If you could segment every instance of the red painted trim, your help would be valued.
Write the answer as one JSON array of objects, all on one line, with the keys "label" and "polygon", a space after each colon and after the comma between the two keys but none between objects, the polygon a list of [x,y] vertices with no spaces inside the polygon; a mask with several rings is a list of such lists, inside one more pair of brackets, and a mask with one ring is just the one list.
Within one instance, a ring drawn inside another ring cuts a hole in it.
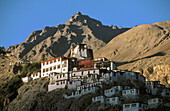
[{"label": "red painted trim", "polygon": [[63,56],[59,56],[59,57],[51,59],[51,60],[42,61],[41,63],[50,62],[48,61],[52,62],[52,60],[60,59],[61,58],[66,58]]}]

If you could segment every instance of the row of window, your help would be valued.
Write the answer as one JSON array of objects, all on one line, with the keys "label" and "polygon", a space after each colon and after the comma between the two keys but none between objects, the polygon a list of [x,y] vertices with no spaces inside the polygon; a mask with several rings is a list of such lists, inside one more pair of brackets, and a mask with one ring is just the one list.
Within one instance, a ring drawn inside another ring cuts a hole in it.
[{"label": "row of window", "polygon": [[34,74],[33,73],[33,77],[38,76],[38,73]]},{"label": "row of window", "polygon": [[[86,74],[83,70],[81,73],[81,75]],[[95,70],[94,69],[93,74],[95,74]],[[90,74],[90,72],[89,70],[87,74]],[[73,75],[75,75],[74,72]]]},{"label": "row of window", "polygon": [[65,77],[65,74],[59,76],[57,76],[57,80],[59,78]]},{"label": "row of window", "polygon": [[107,101],[111,101],[109,100],[115,101],[115,98],[114,98],[109,99],[108,97]]},{"label": "row of window", "polygon": [[[126,90],[128,91],[123,91],[123,94],[130,93],[128,92],[134,93],[134,90]],[[136,93],[138,93],[138,90],[136,90]]]},{"label": "row of window", "polygon": [[116,91],[114,92],[119,92],[119,90],[118,89],[112,89],[110,90],[106,90],[105,93],[112,93],[113,91],[114,90]]},{"label": "row of window", "polygon": [[[156,102],[157,100],[157,98],[153,99],[150,99],[149,102]],[[163,100],[159,99],[158,98],[159,102],[163,102],[161,101]]]},{"label": "row of window", "polygon": [[57,62],[60,62],[60,59],[55,59],[57,60],[48,61],[50,62],[44,62],[43,65],[45,65],[45,63],[47,64],[46,65]]},{"label": "row of window", "polygon": [[[132,109],[133,107],[137,107],[137,104],[136,103],[132,103],[134,104],[129,105],[131,104],[125,105],[125,108],[130,108],[131,105]],[[139,104],[139,107],[142,107],[142,105],[143,104]],[[147,105],[143,105],[146,109],[147,107]]]},{"label": "row of window", "polygon": [[[48,65],[56,62],[60,62],[60,59],[55,59],[57,60],[53,60],[51,61],[43,63],[44,66],[45,64],[46,63],[46,65]],[[67,64],[66,60],[65,62],[64,60],[64,64]]]},{"label": "row of window", "polygon": [[56,82],[57,85],[64,84],[65,84],[65,81],[60,81],[62,82]]},{"label": "row of window", "polygon": [[[44,69],[43,68],[43,73],[46,72],[58,69],[60,69],[60,65],[56,65],[58,66],[54,66],[52,69],[52,67]],[[65,65],[64,63],[63,67],[67,67],[66,63]],[[65,71],[65,69],[62,70]]]}]

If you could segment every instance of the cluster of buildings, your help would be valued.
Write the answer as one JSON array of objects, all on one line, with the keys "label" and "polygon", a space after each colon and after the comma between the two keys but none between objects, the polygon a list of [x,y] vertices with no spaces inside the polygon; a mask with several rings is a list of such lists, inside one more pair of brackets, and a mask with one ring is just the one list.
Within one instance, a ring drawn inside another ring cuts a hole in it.
[{"label": "cluster of buildings", "polygon": [[[86,44],[79,44],[77,45],[72,47],[70,57],[66,57],[62,56],[49,60],[43,61],[41,63],[41,72],[30,75],[32,76],[23,78],[24,83],[25,82],[29,82],[28,81],[43,77],[48,77],[50,81],[48,87],[48,91],[50,91],[61,88],[73,90],[74,91],[70,94],[64,94],[65,99],[66,98],[78,98],[86,94],[91,93],[95,93],[100,89],[102,88],[104,84],[109,84],[113,82],[117,82],[129,80],[138,81],[142,82],[145,86],[145,93],[147,93],[153,95],[159,95],[165,97],[167,96],[170,97],[170,90],[163,85],[161,85],[159,81],[146,81],[144,76],[137,72],[117,70],[114,62],[110,61],[105,58],[99,58],[93,59],[93,51],[90,49],[88,49]],[[134,87],[128,86],[115,86],[113,87],[104,91],[104,95],[102,95],[92,98],[92,102],[100,102],[101,106],[101,108],[109,104],[114,106],[115,105],[120,105],[122,102],[122,100],[126,100],[130,99],[132,100],[138,98],[141,93],[141,90]],[[158,106],[162,103],[162,99],[160,98],[152,98],[150,99],[149,99],[147,104],[138,103],[133,103],[123,104],[123,111],[136,110],[134,111],[141,110],[145,110],[149,108],[154,108]]]}]

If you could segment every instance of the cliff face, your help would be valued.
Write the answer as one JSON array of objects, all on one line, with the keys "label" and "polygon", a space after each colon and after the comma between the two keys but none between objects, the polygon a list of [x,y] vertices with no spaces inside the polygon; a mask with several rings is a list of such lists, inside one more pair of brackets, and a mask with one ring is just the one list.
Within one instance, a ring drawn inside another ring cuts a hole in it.
[{"label": "cliff face", "polygon": [[8,47],[8,48],[5,50],[13,55],[16,55],[17,57],[34,61],[39,61],[41,58],[42,54],[45,54],[45,59],[50,59],[51,57],[55,57],[63,55],[68,56],[70,53],[70,48],[71,44],[84,43],[86,43],[89,47],[94,49],[94,51],[99,49],[101,47],[105,46],[111,39],[120,34],[128,30],[128,28],[124,28],[120,29],[116,28],[113,26],[110,27],[102,25],[102,23],[101,22],[91,18],[86,15],[82,15],[79,11],[78,13],[72,16],[66,23],[58,25],[59,26],[50,27],[46,27],[42,30],[32,32],[28,38],[23,43]]},{"label": "cliff face", "polygon": [[145,76],[147,80],[152,81],[161,81],[161,85],[162,84],[166,85],[167,88],[169,83],[170,85],[170,64],[158,64],[152,67],[149,67],[144,70],[144,76]]},{"label": "cliff face", "polygon": [[[161,74],[165,71],[161,72],[156,68],[155,67],[159,66],[160,63],[162,68],[163,67],[167,67],[166,63],[167,64],[170,64],[170,21],[166,21],[164,22],[160,22],[153,24],[146,24],[135,27],[129,30],[124,33],[119,35],[114,38],[105,46],[99,50],[95,52],[95,57],[99,57],[103,56],[116,62],[119,69],[138,71],[144,74],[145,75],[147,75],[145,70],[146,70],[150,67],[154,69],[154,77],[152,77],[152,73],[149,73],[150,75],[151,74],[148,79],[153,80],[159,80],[153,78],[159,78],[159,76],[164,76]],[[166,75],[170,75],[170,70],[166,71]],[[160,79],[163,84],[168,85],[162,80],[164,79]],[[166,68],[162,70],[167,70]]]}]

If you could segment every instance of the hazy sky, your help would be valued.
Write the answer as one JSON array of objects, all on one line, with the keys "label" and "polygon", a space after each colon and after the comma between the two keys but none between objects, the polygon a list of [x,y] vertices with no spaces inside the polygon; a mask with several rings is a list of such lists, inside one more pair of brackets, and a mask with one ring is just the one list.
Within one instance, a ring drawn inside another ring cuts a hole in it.
[{"label": "hazy sky", "polygon": [[1,25],[0,32],[0,46],[5,46],[5,48],[12,45],[18,44],[25,41],[27,37],[31,34],[32,31],[38,30],[42,30],[46,26],[55,26],[62,23],[65,23],[71,16],[79,11],[83,14],[87,15],[102,22],[102,24],[107,25],[115,25],[125,27],[133,27],[134,25],[147,24],[151,24],[157,22],[163,21],[170,20],[170,0],[0,0],[0,27]]}]

